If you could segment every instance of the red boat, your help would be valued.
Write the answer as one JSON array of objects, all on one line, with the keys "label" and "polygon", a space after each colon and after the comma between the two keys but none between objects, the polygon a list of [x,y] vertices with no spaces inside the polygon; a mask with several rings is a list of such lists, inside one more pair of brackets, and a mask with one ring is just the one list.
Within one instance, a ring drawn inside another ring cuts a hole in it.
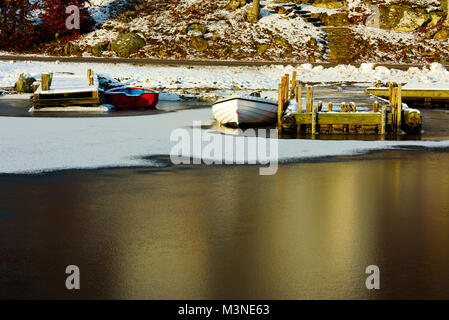
[{"label": "red boat", "polygon": [[159,92],[154,91],[149,89],[130,87],[126,87],[122,88],[118,88],[110,90],[104,93],[108,104],[113,104],[116,108],[121,109],[149,108],[155,108],[159,101]]}]

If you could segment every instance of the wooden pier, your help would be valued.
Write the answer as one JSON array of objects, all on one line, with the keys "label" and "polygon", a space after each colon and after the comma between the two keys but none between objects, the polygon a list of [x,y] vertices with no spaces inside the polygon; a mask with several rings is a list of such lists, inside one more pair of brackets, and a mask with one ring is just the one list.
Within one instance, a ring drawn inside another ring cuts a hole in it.
[{"label": "wooden pier", "polygon": [[87,73],[87,77],[65,76],[56,77],[52,74],[41,74],[41,83],[39,87],[35,88],[35,92],[33,98],[33,107],[37,109],[45,107],[56,107],[79,106],[95,106],[99,105],[101,101],[98,78],[90,68]]},{"label": "wooden pier", "polygon": [[[436,89],[414,88],[402,88],[402,99],[408,103],[425,107],[437,107],[435,106],[449,107],[449,89],[434,88]],[[382,87],[380,80],[374,87],[368,88],[365,92],[372,95],[379,97],[385,98],[389,98],[389,87]],[[389,85],[387,82],[387,86]]]},{"label": "wooden pier", "polygon": [[[400,134],[404,133],[413,134],[420,133],[422,126],[422,118],[418,110],[403,108],[402,97],[402,86],[395,83],[390,85],[388,91],[389,105],[379,105],[377,101],[371,106],[358,107],[353,103],[344,103],[340,104],[339,109],[331,103],[327,104],[326,109],[321,101],[314,105],[313,86],[305,86],[306,98],[305,112],[303,111],[302,100],[303,84],[296,80],[296,75],[294,72],[290,87],[289,75],[285,75],[282,79],[279,89],[278,128],[284,131],[295,131],[299,133],[307,133],[313,136],[320,134],[378,134],[382,135],[391,134]],[[287,103],[294,98],[298,105],[298,111],[287,114],[284,114]],[[359,112],[358,108],[365,110]]]}]

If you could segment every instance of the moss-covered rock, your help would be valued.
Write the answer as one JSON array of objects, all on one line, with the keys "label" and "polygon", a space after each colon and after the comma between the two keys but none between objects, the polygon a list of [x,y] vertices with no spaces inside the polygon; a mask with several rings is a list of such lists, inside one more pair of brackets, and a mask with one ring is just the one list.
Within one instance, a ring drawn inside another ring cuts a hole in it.
[{"label": "moss-covered rock", "polygon": [[204,24],[200,23],[193,23],[189,25],[187,31],[195,31],[199,32],[203,35],[207,32],[207,28]]},{"label": "moss-covered rock", "polygon": [[33,83],[36,82],[36,79],[27,75],[21,74],[18,80],[15,85],[17,92],[22,93],[33,93],[34,91],[32,87]]},{"label": "moss-covered rock", "polygon": [[416,9],[408,8],[405,9],[402,17],[397,26],[391,29],[395,31],[406,32],[410,32],[415,30],[430,22],[432,17],[427,13],[425,9]]},{"label": "moss-covered rock", "polygon": [[448,39],[449,37],[449,30],[447,29],[441,29],[441,30],[437,32],[434,36],[434,39],[439,40]]},{"label": "moss-covered rock", "polygon": [[413,8],[409,6],[403,5],[393,5],[389,7],[380,7],[380,28],[385,29],[392,30],[402,32],[410,32],[415,30],[437,19],[436,15],[433,16],[424,9],[420,8]]},{"label": "moss-covered rock", "polygon": [[313,1],[313,6],[330,9],[336,9],[344,7],[346,4],[346,2],[344,1],[330,0],[317,0]]},{"label": "moss-covered rock", "polygon": [[128,57],[133,54],[137,52],[146,45],[146,41],[138,35],[133,33],[125,33],[120,35],[112,42],[111,46],[112,50],[120,57]]},{"label": "moss-covered rock", "polygon": [[202,37],[192,37],[191,42],[191,46],[195,49],[200,52],[206,51],[208,47],[208,43],[207,40]]},{"label": "moss-covered rock", "polygon": [[257,52],[261,55],[265,53],[270,47],[268,44],[257,44]]},{"label": "moss-covered rock", "polygon": [[322,14],[320,18],[324,25],[329,26],[348,26],[350,23],[349,19],[347,14],[343,12],[339,13],[329,15],[326,13]]},{"label": "moss-covered rock", "polygon": [[246,5],[246,0],[231,0],[229,4],[228,5],[228,9],[233,10],[233,11],[237,9]]},{"label": "moss-covered rock", "polygon": [[79,46],[78,45],[71,42],[68,42],[64,47],[63,49],[64,55],[68,55],[69,56],[78,54],[81,51]]},{"label": "moss-covered rock", "polygon": [[91,53],[95,56],[99,57],[103,56],[103,52],[108,50],[108,42],[104,43],[98,43],[91,47]]}]

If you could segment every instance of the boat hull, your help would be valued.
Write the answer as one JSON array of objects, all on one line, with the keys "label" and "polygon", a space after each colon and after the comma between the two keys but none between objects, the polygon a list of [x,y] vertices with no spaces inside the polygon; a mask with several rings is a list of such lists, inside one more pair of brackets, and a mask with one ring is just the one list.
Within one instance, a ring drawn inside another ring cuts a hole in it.
[{"label": "boat hull", "polygon": [[276,102],[271,100],[258,98],[247,97],[237,97],[235,98],[231,98],[218,101],[212,107],[214,116],[220,124],[233,127],[248,125],[266,125],[276,123],[278,107]]},{"label": "boat hull", "polygon": [[120,109],[155,108],[159,101],[159,93],[155,91],[149,89],[135,88],[123,88],[121,89],[117,89],[106,92],[105,96],[107,103],[111,104],[115,106],[115,108]]}]

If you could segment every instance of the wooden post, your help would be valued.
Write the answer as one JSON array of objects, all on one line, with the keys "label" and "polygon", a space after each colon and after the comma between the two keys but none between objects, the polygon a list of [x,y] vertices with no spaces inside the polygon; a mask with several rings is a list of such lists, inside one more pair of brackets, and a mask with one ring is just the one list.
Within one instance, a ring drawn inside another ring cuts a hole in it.
[{"label": "wooden post", "polygon": [[377,101],[373,103],[373,112],[376,113],[378,112],[379,106],[378,102]]},{"label": "wooden post", "polygon": [[332,112],[333,110],[333,104],[332,103],[328,103],[328,112]]},{"label": "wooden post", "polygon": [[50,90],[50,85],[51,87],[50,80],[50,75],[46,73],[42,73],[44,74],[41,74],[41,83],[42,91],[46,91]]},{"label": "wooden post", "polygon": [[248,13],[247,17],[247,21],[253,23],[257,23],[259,18],[260,12],[260,0],[253,0],[253,5]]},{"label": "wooden post", "polygon": [[381,127],[381,134],[384,135],[386,134],[387,116],[387,108],[386,106],[382,106],[382,110]]},{"label": "wooden post", "polygon": [[94,83],[93,73],[92,69],[88,69],[87,78],[88,76],[89,86],[92,86]]},{"label": "wooden post", "polygon": [[398,85],[397,92],[397,122],[396,126],[398,133],[401,133],[401,129],[402,113],[402,85]]},{"label": "wooden post", "polygon": [[312,136],[316,135],[317,131],[317,121],[318,109],[315,105],[313,108],[312,115]]},{"label": "wooden post", "polygon": [[285,86],[284,90],[285,90],[284,96],[285,98],[284,102],[287,102],[289,99],[289,93],[290,95],[289,88],[290,85],[289,80],[289,74],[286,74],[285,77],[286,81],[285,79]]},{"label": "wooden post", "polygon": [[356,106],[354,102],[351,102],[349,105],[350,111],[352,112],[356,112],[357,110],[356,111]]},{"label": "wooden post", "polygon": [[394,130],[396,126],[396,116],[397,108],[396,110],[397,96],[397,88],[392,87],[392,91],[390,99],[390,107],[392,115],[392,126]]},{"label": "wooden post", "polygon": [[392,93],[393,87],[391,82],[389,82],[387,84],[388,86],[389,100],[391,106],[392,98]]},{"label": "wooden post", "polygon": [[312,112],[313,98],[313,87],[309,86],[307,86],[306,106],[306,112],[308,113]]},{"label": "wooden post", "polygon": [[283,83],[280,83],[278,87],[278,117],[277,122],[279,130],[281,127],[281,118],[283,110]]},{"label": "wooden post", "polygon": [[281,99],[282,103],[285,103],[285,80],[286,82],[285,76],[282,76],[281,81],[281,92],[280,90],[281,95]]},{"label": "wooden post", "polygon": [[319,101],[317,105],[318,111],[319,112],[323,111],[322,110],[323,102],[321,101]]},{"label": "wooden post", "polygon": [[297,78],[297,73],[298,72],[294,71],[293,72],[291,83],[290,99],[291,99],[295,98],[296,94],[296,87],[297,83],[296,76]]},{"label": "wooden post", "polygon": [[297,87],[297,97],[298,109],[298,113],[302,113],[302,83],[298,80],[296,85]]},{"label": "wooden post", "polygon": [[341,108],[341,112],[346,112],[346,106],[345,102],[342,102],[340,106]]}]

